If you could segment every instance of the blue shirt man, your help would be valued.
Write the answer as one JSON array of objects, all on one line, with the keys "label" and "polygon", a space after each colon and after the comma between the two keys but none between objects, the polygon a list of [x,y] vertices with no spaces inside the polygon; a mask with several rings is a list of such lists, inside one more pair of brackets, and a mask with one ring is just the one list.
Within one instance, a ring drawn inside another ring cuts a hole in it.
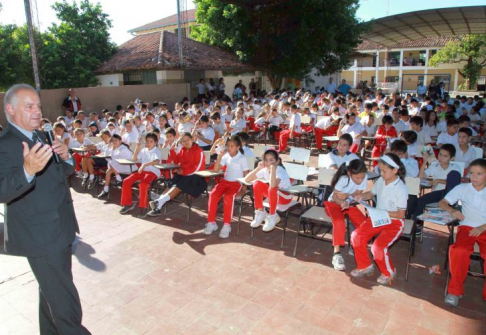
[{"label": "blue shirt man", "polygon": [[345,79],[343,79],[341,85],[339,85],[338,90],[346,96],[351,88],[352,87],[348,84],[347,84]]}]

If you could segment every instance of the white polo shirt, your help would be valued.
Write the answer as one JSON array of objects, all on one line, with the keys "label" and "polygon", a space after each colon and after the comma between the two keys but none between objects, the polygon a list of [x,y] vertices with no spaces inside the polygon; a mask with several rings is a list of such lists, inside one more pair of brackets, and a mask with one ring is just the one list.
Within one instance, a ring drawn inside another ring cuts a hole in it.
[{"label": "white polo shirt", "polygon": [[240,132],[244,129],[246,128],[246,120],[242,119],[236,120],[231,121],[230,126],[231,131],[231,135],[234,135]]},{"label": "white polo shirt", "polygon": [[401,158],[401,160],[404,165],[406,172],[406,177],[411,177],[415,178],[418,177],[419,173],[419,166],[417,160],[409,157],[407,158]]},{"label": "white polo shirt", "polygon": [[408,156],[417,156],[418,154],[418,147],[417,142],[408,145],[407,150]]},{"label": "white polo shirt", "polygon": [[79,141],[75,138],[71,138],[70,140],[69,147],[70,149],[77,148],[85,147],[89,145],[90,145],[94,144],[87,138],[84,139],[83,143],[77,142]]},{"label": "white polo shirt", "polygon": [[424,124],[423,129],[423,131],[427,131],[428,135],[431,136],[438,136],[439,126],[439,124],[431,126],[427,125],[429,124]]},{"label": "white polo shirt", "polygon": [[415,131],[415,132],[417,135],[417,140],[416,142],[418,146],[424,146],[427,144],[432,143],[432,141],[429,135],[425,129],[423,129],[419,132]]},{"label": "white polo shirt", "polygon": [[294,113],[296,114],[292,114],[290,121],[289,129],[293,127],[293,130],[298,133],[302,132],[301,131],[301,117],[299,113]]},{"label": "white polo shirt", "polygon": [[[283,167],[279,166],[277,166],[276,174],[276,178],[280,180],[280,184],[279,182],[278,188],[285,189],[290,187],[291,186],[290,179],[286,171]],[[270,172],[268,168],[263,168],[263,169],[259,171],[256,175],[257,179],[262,179],[266,181],[270,181]]]},{"label": "white polo shirt", "polygon": [[255,156],[255,155],[252,149],[247,146],[243,146],[244,154],[246,157],[254,158]]},{"label": "white polo shirt", "polygon": [[338,168],[344,163],[355,159],[359,159],[359,157],[353,153],[349,152],[345,154],[345,155],[341,157],[338,153],[336,149],[334,149],[327,155],[328,159],[326,163],[328,163],[328,165],[324,167],[326,168],[330,168],[331,166],[335,166]]},{"label": "white polo shirt", "polygon": [[440,134],[437,139],[437,144],[440,145],[445,144],[449,144],[458,145],[458,133],[452,136],[447,133],[447,131],[445,131]]},{"label": "white polo shirt", "polygon": [[122,137],[122,141],[127,144],[133,143],[137,143],[139,140],[140,136],[136,127],[134,127],[131,132],[125,132]]},{"label": "white polo shirt", "polygon": [[220,162],[221,166],[226,166],[226,171],[224,177],[225,180],[232,182],[236,182],[238,178],[243,178],[243,172],[249,170],[248,165],[248,161],[246,157],[239,151],[234,157],[230,156],[229,153],[224,154]]},{"label": "white polo shirt", "polygon": [[220,121],[220,123],[218,124],[214,122],[212,123],[212,127],[215,132],[219,132],[218,133],[221,138],[226,131],[227,129],[225,122],[224,124],[224,121]]},{"label": "white polo shirt", "polygon": [[[424,172],[427,177],[432,177],[433,179],[437,179],[446,180],[449,173],[449,172],[454,171],[454,170],[459,172],[461,176],[463,175],[463,171],[461,171],[460,167],[452,161],[451,161],[446,169],[443,169],[439,162],[440,161],[433,161],[429,166]],[[445,189],[446,185],[444,184],[437,184],[435,190],[441,190]]]},{"label": "white polo shirt", "polygon": [[276,117],[270,116],[270,118],[268,119],[270,126],[273,126],[280,127],[280,124],[284,122],[283,118],[279,115]]},{"label": "white polo shirt", "polygon": [[469,144],[468,149],[465,153],[460,149],[458,145],[455,146],[456,150],[456,154],[453,161],[464,162],[465,164],[466,169],[472,161],[476,159],[476,152]]},{"label": "white polo shirt", "polygon": [[[350,196],[357,191],[365,191],[366,189],[368,178],[367,179],[367,174],[365,172],[365,176],[361,184],[356,184],[348,175],[344,175],[340,177],[334,188],[334,190],[343,193],[350,195]],[[330,197],[329,199],[332,199],[333,192]]]},{"label": "white polo shirt", "polygon": [[199,133],[207,140],[211,140],[211,143],[205,143],[200,139],[197,140],[197,143],[200,147],[212,145],[215,136],[215,132],[213,128],[212,127],[208,127],[204,129],[202,128],[200,128],[196,131]]},{"label": "white polo shirt", "polygon": [[381,177],[376,180],[376,181],[372,188],[371,193],[377,197],[377,201],[376,208],[392,212],[407,208],[408,192],[407,188],[403,181],[399,178],[392,182],[385,186],[385,180]]},{"label": "white polo shirt", "polygon": [[233,114],[227,114],[225,113],[221,115],[221,118],[222,122],[231,122],[233,119]]},{"label": "white polo shirt", "polygon": [[344,134],[350,134],[353,138],[353,144],[359,144],[360,142],[360,138],[356,138],[356,136],[364,132],[365,130],[364,126],[361,123],[357,122],[352,125],[347,124],[341,129],[341,133]]},{"label": "white polo shirt", "polygon": [[398,135],[402,132],[410,129],[409,128],[401,119],[396,123],[393,123],[393,126],[396,130]]},{"label": "white polo shirt", "polygon": [[330,117],[323,117],[325,118],[321,118],[315,125],[315,128],[324,129],[328,127],[332,121]]},{"label": "white polo shirt", "polygon": [[480,191],[478,191],[473,187],[471,183],[465,183],[458,185],[449,192],[444,198],[451,206],[460,200],[462,205],[462,212],[466,220],[461,221],[459,225],[473,227],[478,227],[486,223],[486,188],[484,188]]},{"label": "white polo shirt", "polygon": [[[156,147],[155,147],[151,150],[147,149],[149,148],[144,148],[138,153],[137,160],[141,162],[143,164],[151,162],[155,160],[161,161],[162,156],[160,150]],[[145,167],[144,171],[151,172],[155,174],[158,178],[161,175],[160,170],[151,165],[152,166],[149,166]]]}]

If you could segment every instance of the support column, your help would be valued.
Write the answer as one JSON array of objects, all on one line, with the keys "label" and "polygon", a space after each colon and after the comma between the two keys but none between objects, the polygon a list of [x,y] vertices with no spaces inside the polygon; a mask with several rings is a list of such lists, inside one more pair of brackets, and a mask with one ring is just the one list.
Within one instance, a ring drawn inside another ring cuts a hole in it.
[{"label": "support column", "polygon": [[429,49],[426,49],[425,58],[425,64],[426,68],[428,66],[429,54]]},{"label": "support column", "polygon": [[453,90],[456,91],[457,91],[458,81],[459,72],[458,69],[455,69],[454,76],[454,83]]},{"label": "support column", "polygon": [[378,62],[380,62],[379,51],[377,51],[376,54],[376,59],[375,76],[375,85],[377,85],[379,80],[379,67],[380,63]]},{"label": "support column", "polygon": [[400,50],[400,59],[399,68],[402,68],[403,64],[404,55],[403,50]]},{"label": "support column", "polygon": [[357,86],[357,70],[355,67],[353,70],[353,85],[355,89]]}]

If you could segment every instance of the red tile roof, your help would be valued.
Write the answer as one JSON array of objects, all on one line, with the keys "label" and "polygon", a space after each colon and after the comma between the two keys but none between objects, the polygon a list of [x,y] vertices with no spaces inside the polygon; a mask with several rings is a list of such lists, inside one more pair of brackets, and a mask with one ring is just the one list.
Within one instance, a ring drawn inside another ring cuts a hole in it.
[{"label": "red tile roof", "polygon": [[[141,31],[154,29],[177,24],[177,14],[172,15],[153,22],[147,24],[130,30],[128,32],[132,33],[133,32],[139,32]],[[193,9],[185,11],[185,16],[183,11],[182,16],[183,18],[187,18],[187,22],[196,22],[196,20],[195,16],[196,10]]]},{"label": "red tile roof", "polygon": [[[437,36],[424,38],[397,44],[389,47],[392,49],[407,48],[428,47],[442,47],[446,45],[450,41],[456,42],[461,40],[464,35],[448,35],[444,36]],[[385,46],[379,44],[368,40],[364,40],[359,46],[358,44],[357,50],[366,50],[385,49]]]},{"label": "red tile roof", "polygon": [[[117,73],[125,71],[146,69],[169,70],[180,69],[178,66],[179,62],[177,36],[167,31],[162,31],[136,36],[119,47],[118,51],[106,62],[99,67],[95,72],[98,73]],[[247,64],[241,63],[236,55],[223,49],[198,42],[188,38],[183,38],[183,64],[185,69],[200,70],[231,70],[254,71],[253,67]],[[159,52],[161,41],[162,43],[161,53]]]}]

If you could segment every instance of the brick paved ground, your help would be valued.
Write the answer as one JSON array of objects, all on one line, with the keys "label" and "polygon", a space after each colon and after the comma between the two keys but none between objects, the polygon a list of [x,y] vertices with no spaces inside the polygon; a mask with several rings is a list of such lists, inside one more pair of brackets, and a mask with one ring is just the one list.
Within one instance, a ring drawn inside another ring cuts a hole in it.
[{"label": "brick paved ground", "polygon": [[[466,293],[458,308],[452,309],[444,305],[445,270],[439,275],[429,275],[428,266],[444,263],[447,240],[444,232],[427,229],[423,243],[418,244],[408,282],[404,282],[407,248],[406,242],[400,242],[391,249],[391,256],[398,268],[398,278],[390,288],[376,285],[376,276],[358,280],[349,278],[349,270],[355,265],[354,258],[344,253],[348,272],[336,272],[331,265],[332,249],[330,243],[301,238],[296,259],[291,256],[295,239],[296,218],[291,220],[284,249],[280,251],[281,229],[268,233],[257,231],[254,239],[250,239],[249,225],[251,210],[245,210],[240,237],[235,236],[236,224],[229,240],[222,241],[216,234],[209,237],[202,234],[206,216],[207,199],[198,200],[190,223],[185,222],[186,209],[172,204],[166,218],[140,220],[131,215],[118,215],[119,205],[113,201],[106,203],[81,190],[77,179],[72,192],[81,229],[81,240],[74,258],[73,273],[82,300],[85,325],[95,334],[201,334],[205,333],[292,334],[484,334],[486,330],[486,304],[480,296],[484,279],[468,277],[466,284]],[[0,257],[0,334],[37,334],[37,285],[25,259],[7,256],[2,253]],[[115,193],[111,199],[120,199]]]}]

